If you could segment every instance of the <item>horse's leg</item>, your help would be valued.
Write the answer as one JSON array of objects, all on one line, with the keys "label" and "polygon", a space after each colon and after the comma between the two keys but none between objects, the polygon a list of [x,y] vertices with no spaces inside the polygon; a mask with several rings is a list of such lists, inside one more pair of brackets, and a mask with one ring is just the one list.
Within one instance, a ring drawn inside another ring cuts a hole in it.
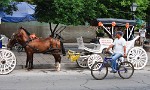
[{"label": "horse's leg", "polygon": [[28,66],[28,59],[29,61],[28,56],[27,54],[26,63],[25,68],[29,67]]},{"label": "horse's leg", "polygon": [[53,55],[55,59],[55,66],[57,71],[60,71],[61,66],[60,62],[61,64],[61,58],[60,54],[57,54],[60,52],[53,52],[56,54],[53,54]]},{"label": "horse's leg", "polygon": [[33,53],[27,53],[27,54],[29,65],[27,68],[29,70],[33,68]]},{"label": "horse's leg", "polygon": [[29,65],[29,69],[33,69],[33,53],[30,54]]},{"label": "horse's leg", "polygon": [[62,41],[60,41],[62,53],[64,57],[66,54],[65,49]]},{"label": "horse's leg", "polygon": [[33,53],[31,56],[31,69],[33,69]]},{"label": "horse's leg", "polygon": [[[26,52],[27,58],[26,59],[26,63],[25,68],[28,68],[29,56],[27,52]],[[24,50],[26,51],[26,49]]]}]

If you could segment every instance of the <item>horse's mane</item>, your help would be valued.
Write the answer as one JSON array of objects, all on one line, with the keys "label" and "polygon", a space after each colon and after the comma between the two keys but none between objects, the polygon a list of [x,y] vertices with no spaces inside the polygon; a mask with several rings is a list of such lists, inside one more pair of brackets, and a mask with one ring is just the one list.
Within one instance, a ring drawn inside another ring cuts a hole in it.
[{"label": "horse's mane", "polygon": [[21,27],[18,29],[23,29],[29,37],[30,34],[25,28]]}]

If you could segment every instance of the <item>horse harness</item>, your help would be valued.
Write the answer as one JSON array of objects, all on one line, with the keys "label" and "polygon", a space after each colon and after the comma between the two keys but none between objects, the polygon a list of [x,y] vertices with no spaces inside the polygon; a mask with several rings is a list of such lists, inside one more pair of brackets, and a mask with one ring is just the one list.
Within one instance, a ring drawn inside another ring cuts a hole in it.
[{"label": "horse harness", "polygon": [[[60,40],[51,38],[50,41],[50,48],[44,52],[42,53],[50,52],[56,50],[60,50]],[[32,39],[34,38],[31,39],[30,37],[29,40],[28,40],[24,43],[26,44],[22,46],[24,47],[29,46],[30,48],[36,51],[40,51],[38,49],[29,45],[29,41],[30,42],[38,38]]]},{"label": "horse harness", "polygon": [[45,53],[50,52],[56,50],[60,50],[60,40],[58,39],[51,38],[50,41],[50,48],[43,53]]}]

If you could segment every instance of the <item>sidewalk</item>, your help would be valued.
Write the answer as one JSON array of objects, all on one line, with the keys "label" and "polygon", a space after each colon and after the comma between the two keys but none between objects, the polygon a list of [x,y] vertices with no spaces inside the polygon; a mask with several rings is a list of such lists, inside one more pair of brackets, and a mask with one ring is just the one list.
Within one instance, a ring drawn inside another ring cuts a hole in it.
[{"label": "sidewalk", "polygon": [[[34,53],[33,63],[34,61],[34,67],[37,68],[52,68],[54,66],[55,60],[53,56],[49,54],[36,53],[35,55]],[[20,69],[24,68],[26,61],[26,54],[25,52],[21,52],[13,51],[16,56],[17,60],[17,64],[16,69]],[[61,65],[64,66],[73,67],[77,67],[77,66],[76,62],[72,62],[66,57],[68,56],[62,56]],[[67,52],[69,49],[73,50],[78,51],[77,46],[78,48],[77,43],[64,43],[64,46]],[[148,61],[147,65],[150,65],[150,52],[147,52],[149,60]],[[93,46],[89,44],[85,43],[85,46],[92,48]]]}]

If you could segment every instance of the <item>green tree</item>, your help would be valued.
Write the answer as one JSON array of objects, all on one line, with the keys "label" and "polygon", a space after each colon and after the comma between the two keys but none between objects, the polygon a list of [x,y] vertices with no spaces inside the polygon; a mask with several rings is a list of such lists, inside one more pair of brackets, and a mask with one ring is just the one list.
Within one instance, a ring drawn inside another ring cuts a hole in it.
[{"label": "green tree", "polygon": [[[138,7],[136,11],[135,12],[136,17],[140,18],[141,19],[145,19],[146,15],[146,11],[148,7],[149,0],[28,0],[26,1],[30,1],[35,2],[33,3],[37,5],[35,12],[35,16],[36,16],[38,21],[43,22],[49,23],[52,36],[54,35],[54,33],[58,30],[56,30],[59,24],[72,25],[83,25],[86,23],[84,22],[89,22],[94,19],[99,18],[117,18],[128,19],[132,19],[132,13],[130,9],[131,4],[135,1],[138,5]],[[53,30],[51,24],[55,22],[56,26]]]},{"label": "green tree", "polygon": [[149,22],[150,22],[150,1],[148,4],[148,7],[146,11],[146,21]]},{"label": "green tree", "polygon": [[5,10],[3,11],[9,14],[13,14],[12,13],[13,10],[17,10],[16,5],[12,3],[13,4],[9,4],[14,0],[0,0],[0,9],[3,10]]},{"label": "green tree", "polygon": [[[82,12],[84,7],[83,0],[35,0],[34,2],[37,6],[35,12],[35,16],[36,16],[38,21],[43,22],[49,23],[50,27],[50,30],[53,37],[59,24],[72,25],[76,25],[81,24],[85,21],[83,20],[84,19],[80,20],[81,12]],[[53,30],[51,24],[53,23],[57,25],[55,27]]]},{"label": "green tree", "polygon": [[128,19],[132,19],[132,11],[131,13],[130,7],[133,2],[136,2],[138,6],[136,11],[135,12],[136,17],[140,18],[141,19],[145,19],[146,14],[145,10],[146,10],[148,6],[149,0],[99,0],[98,3],[97,11],[98,9],[99,11],[97,14],[97,16],[104,18],[119,18]]},{"label": "green tree", "polygon": [[[145,20],[146,20],[147,12],[146,11],[148,8],[150,4],[149,5],[150,1],[148,0],[135,0],[135,2],[136,2],[138,6],[136,11],[135,14],[138,18]],[[149,15],[150,15],[150,14],[149,13]]]},{"label": "green tree", "polygon": [[84,25],[86,21],[87,23],[88,21],[88,23],[92,20],[96,18],[98,16],[96,16],[99,11],[97,11],[97,6],[98,8],[97,3],[98,0],[83,0],[83,3],[84,7],[83,7],[81,12],[80,13],[78,17],[79,19],[82,23],[80,24]]}]

